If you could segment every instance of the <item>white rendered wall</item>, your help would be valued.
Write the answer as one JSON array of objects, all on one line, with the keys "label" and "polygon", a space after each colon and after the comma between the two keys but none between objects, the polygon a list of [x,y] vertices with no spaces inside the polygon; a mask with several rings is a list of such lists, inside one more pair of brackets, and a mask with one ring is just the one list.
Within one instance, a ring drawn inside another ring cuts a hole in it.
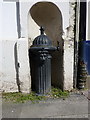
[{"label": "white rendered wall", "polygon": [[[2,32],[2,2],[0,2],[0,38],[1,38]],[[1,39],[0,40],[0,78],[1,78],[1,77],[2,73],[1,75],[2,67],[2,46]],[[2,87],[2,83],[1,79],[0,80],[0,89]]]},{"label": "white rendered wall", "polygon": [[[2,88],[2,43],[0,39],[0,88]],[[0,89],[0,91],[1,91],[1,90]]]},{"label": "white rendered wall", "polygon": [[30,90],[30,85],[29,78],[30,80],[29,75],[30,77],[29,73],[29,69],[28,54],[28,50],[27,52],[28,48],[27,49],[28,45],[28,44],[26,40],[22,39],[18,39],[14,40],[15,39],[11,40],[3,40],[2,43],[2,48],[5,48],[3,49],[2,50],[2,62],[1,60],[2,68],[2,75],[1,73],[2,79],[1,78],[2,82],[2,87],[0,89],[2,88],[2,91],[9,92],[15,92],[17,91],[18,93],[17,81],[16,76],[15,61],[15,44],[17,41],[17,51],[18,61],[20,65],[19,72],[20,87],[22,92],[29,92]]},{"label": "white rendered wall", "polygon": [[87,17],[86,30],[86,40],[90,40],[90,21],[89,23],[90,19],[90,1],[88,1],[87,4]]},{"label": "white rendered wall", "polygon": [[90,40],[90,21],[89,23],[90,19],[90,2],[89,0],[88,7],[88,40]]},{"label": "white rendered wall", "polygon": [[[28,37],[28,33],[27,35],[28,31],[28,20],[27,22],[28,17],[28,13],[31,7],[36,3],[41,1],[42,3],[42,0],[38,0],[32,1],[28,0],[28,2],[21,2],[20,5],[20,13],[21,11],[20,16],[21,25],[22,27],[21,32],[21,36],[24,37]],[[59,2],[58,0],[58,2],[54,0],[49,0],[49,1],[47,0],[43,0],[49,2],[51,1],[53,3],[57,5],[57,6],[60,10],[62,14],[63,18],[63,31],[66,32],[66,29],[69,25],[69,4],[68,0],[66,1],[68,2]]]},{"label": "white rendered wall", "polygon": [[15,69],[14,56],[14,45],[16,41],[15,40],[11,41],[13,40],[3,40],[2,43],[2,91],[7,91],[7,92],[11,90],[12,91],[18,91],[16,83]]},{"label": "white rendered wall", "polygon": [[[13,2],[2,2],[0,5],[0,10],[2,6],[2,11],[0,11],[2,15],[2,22],[0,22],[2,27],[1,31],[0,40],[0,91],[17,91],[17,87],[15,79],[16,79],[15,76],[15,69],[14,65],[15,67],[14,60],[14,52],[13,52],[14,50],[15,38],[17,38],[16,23],[16,17],[15,12],[16,8],[15,7],[15,3]],[[1,83],[2,81],[2,85]]]},{"label": "white rendered wall", "polygon": [[[30,92],[30,80],[29,76],[30,71],[29,68],[28,51],[28,40],[24,39],[18,39],[17,29],[17,25],[16,10],[16,2],[3,2],[2,5],[2,33],[0,37],[0,91],[11,92],[17,92],[18,90],[16,75],[15,60],[15,44],[17,41],[17,49],[18,61],[20,64],[19,73],[20,87],[22,92]],[[0,5],[0,11],[1,9],[1,3]],[[1,83],[2,81],[2,85]]]},{"label": "white rendered wall", "polygon": [[75,21],[74,23],[75,15],[75,11],[74,7],[75,9],[75,4],[73,0],[70,4],[69,2],[69,7],[70,5],[69,10],[69,27],[67,29],[67,34],[64,39],[64,89],[69,90],[73,89],[73,78],[74,74],[73,76],[74,72],[74,27]]},{"label": "white rendered wall", "polygon": [[[1,47],[2,45],[2,51],[0,46],[0,52],[2,53],[2,56],[0,56],[2,59],[1,61],[0,59],[0,63],[2,67],[2,70],[0,72],[1,77],[0,78],[3,82],[2,89],[4,91],[10,91],[8,92],[14,91],[18,91],[18,88],[16,82],[16,75],[15,64],[14,47],[16,42],[17,42],[18,48],[18,62],[20,63],[19,74],[20,83],[21,91],[24,92],[29,92],[29,91],[31,87],[29,64],[28,53],[28,13],[31,7],[37,2],[42,1],[40,0],[34,0],[31,2],[21,2],[20,5],[20,15],[21,33],[21,37],[23,38],[18,39],[17,29],[16,16],[16,3],[14,2],[6,2],[8,3],[3,2],[3,27],[1,40],[3,39],[2,43],[1,41],[0,44]],[[55,0],[49,0],[51,1],[58,6],[59,9],[61,10],[63,19],[63,27],[64,35],[63,35],[65,43],[64,50],[64,88],[67,89],[72,89],[73,83],[73,57],[74,55],[72,46],[70,46],[68,45],[73,44],[74,41],[72,39],[72,42],[68,41],[68,39],[65,39],[67,35],[68,30],[67,29],[67,28],[71,28],[69,22],[70,17],[69,12],[69,2],[60,2]],[[37,36],[39,32],[37,27],[37,29],[36,30],[32,32],[32,38],[33,40],[34,36]],[[67,70],[69,69],[70,71]],[[44,0],[46,1],[48,0]],[[68,46],[68,49],[67,47]]]},{"label": "white rendered wall", "polygon": [[2,5],[2,26],[3,24],[2,29],[2,38],[5,39],[13,39],[18,37],[17,34],[17,30],[16,15],[16,3],[14,2],[3,2]]},{"label": "white rendered wall", "polygon": [[[2,18],[2,3],[1,3],[2,1],[0,1],[0,37],[2,35],[2,27],[1,26],[2,25],[2,19],[1,18]],[[2,61],[2,44],[1,44],[1,40],[0,40],[0,73],[1,73],[2,70],[2,64],[1,64],[1,61]],[[2,96],[1,93],[0,93],[0,119],[2,119]],[[2,82],[1,79],[0,79],[0,88],[2,87]],[[1,78],[1,74],[0,74],[0,78]],[[2,92],[0,91],[0,92]]]},{"label": "white rendered wall", "polygon": [[[1,38],[2,34],[2,2],[0,2],[0,38]],[[0,40],[1,40],[1,39],[0,39]]]},{"label": "white rendered wall", "polygon": [[17,42],[18,46],[18,62],[20,63],[19,74],[20,83],[21,91],[24,92],[29,93],[31,88],[31,82],[30,73],[29,64],[28,49],[28,39],[24,38],[20,38]]}]

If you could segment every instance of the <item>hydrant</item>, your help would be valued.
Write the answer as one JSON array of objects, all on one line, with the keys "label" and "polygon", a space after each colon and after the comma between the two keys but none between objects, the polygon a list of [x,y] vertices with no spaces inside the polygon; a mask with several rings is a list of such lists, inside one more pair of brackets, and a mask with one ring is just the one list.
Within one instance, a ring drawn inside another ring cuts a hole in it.
[{"label": "hydrant", "polygon": [[32,45],[29,50],[30,63],[31,71],[31,85],[32,91],[35,91],[37,95],[44,95],[48,93],[49,91],[50,93],[51,87],[51,61],[52,55],[51,57],[51,52],[57,50],[57,47],[55,47],[52,45],[52,41],[45,35],[44,34],[44,29],[42,26],[40,29],[41,33],[41,35],[37,36],[34,40]]}]

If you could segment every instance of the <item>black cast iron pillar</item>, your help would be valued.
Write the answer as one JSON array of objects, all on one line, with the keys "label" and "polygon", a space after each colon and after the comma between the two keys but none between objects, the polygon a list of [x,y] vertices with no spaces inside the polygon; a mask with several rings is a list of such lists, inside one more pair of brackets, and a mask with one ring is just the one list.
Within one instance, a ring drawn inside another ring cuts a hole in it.
[{"label": "black cast iron pillar", "polygon": [[38,96],[39,95],[44,95],[48,93],[49,91],[50,93],[51,85],[51,57],[52,59],[51,55],[51,52],[57,50],[57,47],[54,47],[52,44],[51,40],[45,35],[44,34],[44,29],[42,26],[40,29],[41,33],[42,34],[38,36],[34,39],[33,44],[30,48],[29,51],[30,60],[31,72],[31,77],[32,81],[31,79],[32,83],[31,84],[32,90],[36,92]]}]

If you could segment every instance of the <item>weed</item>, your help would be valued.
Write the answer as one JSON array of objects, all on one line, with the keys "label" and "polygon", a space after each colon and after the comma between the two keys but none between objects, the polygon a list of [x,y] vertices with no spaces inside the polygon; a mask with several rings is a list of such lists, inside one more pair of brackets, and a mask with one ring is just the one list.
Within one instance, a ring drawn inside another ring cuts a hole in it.
[{"label": "weed", "polygon": [[34,92],[29,93],[31,94],[27,94],[16,92],[12,93],[2,93],[2,98],[6,101],[11,101],[17,103],[19,102],[24,103],[26,101],[33,101],[31,102],[41,100],[45,97],[43,96],[36,96]]},{"label": "weed", "polygon": [[70,94],[69,93],[68,91],[63,91],[59,88],[55,88],[53,87],[51,91],[51,97],[56,98],[66,97]]},{"label": "weed", "polygon": [[50,93],[47,94],[47,96],[38,96],[33,92],[29,93],[31,94],[19,93],[21,92],[6,93],[3,92],[2,95],[3,100],[11,102],[10,101],[17,103],[23,103],[27,101],[32,101],[34,104],[35,100],[36,102],[46,99],[47,97],[48,96],[52,98],[59,98],[63,97],[64,98],[68,96],[69,94],[69,92],[65,91],[61,91],[61,89],[57,88],[52,88]]}]

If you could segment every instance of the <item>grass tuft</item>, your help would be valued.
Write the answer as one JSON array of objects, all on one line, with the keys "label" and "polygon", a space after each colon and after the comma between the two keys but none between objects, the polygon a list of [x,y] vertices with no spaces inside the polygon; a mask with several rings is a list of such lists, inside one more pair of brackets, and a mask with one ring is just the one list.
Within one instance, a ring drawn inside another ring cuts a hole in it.
[{"label": "grass tuft", "polygon": [[69,92],[67,91],[62,91],[62,90],[58,88],[54,88],[54,86],[51,91],[51,97],[56,98],[60,98],[64,97],[64,98],[69,96]]},{"label": "grass tuft", "polygon": [[21,93],[17,92],[9,93],[4,93],[3,91],[2,96],[3,100],[10,102],[13,101],[11,102],[18,103],[23,103],[27,101],[32,101],[34,103],[45,99],[49,97],[46,97],[49,96],[51,98],[64,98],[68,96],[69,94],[69,92],[67,91],[62,91],[61,89],[57,88],[52,88],[50,93],[48,93],[47,96],[37,96],[34,92],[32,92],[29,94]]},{"label": "grass tuft", "polygon": [[2,98],[6,101],[11,101],[17,103],[23,103],[27,101],[33,101],[31,102],[38,101],[44,99],[44,96],[36,96],[34,92],[32,92],[29,94],[22,93],[16,92],[12,93],[2,93]]}]

